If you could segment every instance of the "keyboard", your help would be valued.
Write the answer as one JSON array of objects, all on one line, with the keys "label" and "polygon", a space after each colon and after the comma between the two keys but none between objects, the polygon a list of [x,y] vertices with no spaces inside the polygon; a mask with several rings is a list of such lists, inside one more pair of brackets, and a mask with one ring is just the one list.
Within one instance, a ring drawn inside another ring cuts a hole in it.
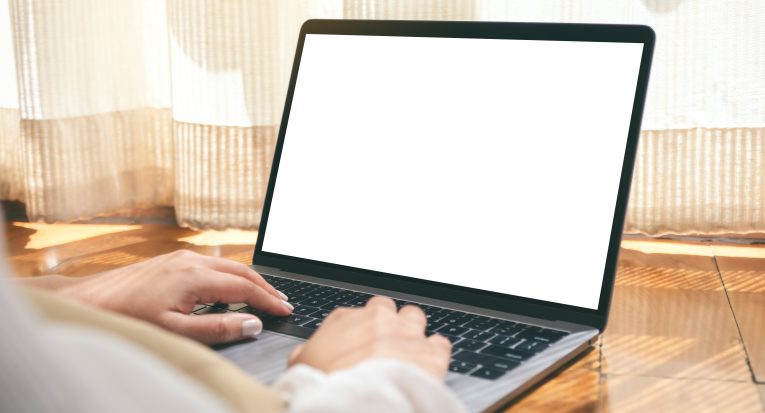
[{"label": "keyboard", "polygon": [[[427,321],[425,335],[438,333],[449,339],[453,346],[449,370],[455,373],[472,376],[488,380],[496,380],[567,335],[567,332],[505,320],[424,304],[394,299],[398,308],[409,304],[418,306],[424,311]],[[337,307],[363,307],[372,294],[268,275],[262,275],[270,284],[287,295],[294,308],[293,313],[286,317],[276,317],[253,309],[244,304],[210,304],[196,306],[192,313],[199,314],[222,312],[248,312],[256,315],[264,322],[264,329],[306,339],[319,327],[326,316]]]}]

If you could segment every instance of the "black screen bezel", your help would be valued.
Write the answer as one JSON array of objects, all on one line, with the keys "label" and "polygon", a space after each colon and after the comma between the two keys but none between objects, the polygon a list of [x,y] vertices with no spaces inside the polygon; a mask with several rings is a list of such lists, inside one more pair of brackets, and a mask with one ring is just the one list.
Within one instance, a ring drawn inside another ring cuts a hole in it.
[{"label": "black screen bezel", "polygon": [[[274,267],[287,271],[434,298],[501,311],[582,324],[603,330],[606,326],[613,289],[619,250],[631,183],[656,34],[650,27],[638,25],[619,25],[552,23],[460,22],[391,21],[371,20],[308,20],[303,25],[300,32],[264,204],[258,237],[253,257],[252,264]],[[267,252],[262,250],[273,194],[306,34],[469,38],[643,43],[643,49],[621,175],[598,308],[590,309],[441,283]]]}]

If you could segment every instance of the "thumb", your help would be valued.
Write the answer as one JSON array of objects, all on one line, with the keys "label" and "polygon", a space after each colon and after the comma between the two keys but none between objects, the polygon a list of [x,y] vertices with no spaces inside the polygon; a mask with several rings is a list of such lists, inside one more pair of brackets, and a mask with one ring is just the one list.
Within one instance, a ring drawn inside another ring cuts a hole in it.
[{"label": "thumb", "polygon": [[164,326],[170,330],[182,335],[207,344],[224,343],[254,337],[262,332],[263,326],[261,320],[252,314],[240,313],[229,313],[193,315],[171,312],[164,319]]}]

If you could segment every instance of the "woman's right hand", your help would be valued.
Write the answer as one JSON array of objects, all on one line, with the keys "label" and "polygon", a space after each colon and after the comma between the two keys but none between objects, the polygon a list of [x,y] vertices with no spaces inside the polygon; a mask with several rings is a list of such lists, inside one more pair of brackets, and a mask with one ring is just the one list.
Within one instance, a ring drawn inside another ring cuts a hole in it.
[{"label": "woman's right hand", "polygon": [[345,369],[371,358],[388,358],[397,359],[419,367],[439,380],[443,378],[448,368],[451,351],[451,344],[449,340],[438,334],[428,337],[424,334],[426,319],[422,310],[415,306],[405,306],[397,312],[395,303],[391,299],[382,297],[373,297],[363,308],[338,308],[326,317],[321,326],[307,342],[294,350],[289,359],[289,365],[303,363],[328,373],[338,370]]}]

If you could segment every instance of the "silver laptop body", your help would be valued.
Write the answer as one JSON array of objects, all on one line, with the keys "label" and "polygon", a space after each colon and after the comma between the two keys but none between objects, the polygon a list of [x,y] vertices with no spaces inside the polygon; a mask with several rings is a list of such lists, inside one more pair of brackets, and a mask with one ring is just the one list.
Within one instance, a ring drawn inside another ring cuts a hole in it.
[{"label": "silver laptop body", "polygon": [[[589,349],[606,326],[654,42],[653,30],[644,26],[517,23],[313,20],[302,25],[252,267],[264,275],[316,283],[565,332],[566,336],[494,381],[449,371],[445,381],[471,411],[491,411],[503,407]],[[305,339],[276,328],[254,340],[220,348],[218,352],[264,382],[272,382],[285,370],[287,355]]]}]

